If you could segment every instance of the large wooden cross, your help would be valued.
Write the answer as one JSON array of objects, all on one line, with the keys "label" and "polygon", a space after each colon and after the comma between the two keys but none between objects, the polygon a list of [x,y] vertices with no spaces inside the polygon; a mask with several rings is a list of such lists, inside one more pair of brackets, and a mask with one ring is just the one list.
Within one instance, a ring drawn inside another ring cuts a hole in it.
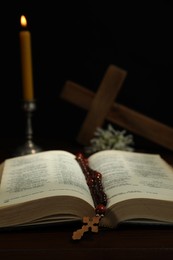
[{"label": "large wooden cross", "polygon": [[105,120],[107,120],[118,125],[123,128],[128,130],[168,149],[173,150],[173,128],[146,116],[127,107],[121,104],[118,104],[115,100],[127,74],[125,70],[121,69],[114,65],[110,65],[107,70],[100,85],[96,94],[84,87],[71,81],[66,81],[61,93],[60,97],[88,111],[86,117],[77,137],[77,141],[82,144],[88,145],[95,132],[96,128],[102,126]]}]

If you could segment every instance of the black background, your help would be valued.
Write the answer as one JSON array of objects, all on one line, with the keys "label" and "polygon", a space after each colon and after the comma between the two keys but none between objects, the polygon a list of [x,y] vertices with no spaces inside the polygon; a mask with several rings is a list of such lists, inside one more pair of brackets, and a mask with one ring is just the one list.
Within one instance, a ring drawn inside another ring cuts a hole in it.
[{"label": "black background", "polygon": [[37,102],[37,109],[34,115],[34,134],[37,139],[53,139],[58,141],[62,138],[69,139],[75,139],[87,112],[59,98],[60,93],[66,80],[71,80],[92,90],[96,91],[107,68],[111,63],[128,71],[127,77],[119,94],[117,101],[172,127],[173,123],[172,109],[173,67],[173,6],[171,1],[109,1],[96,3],[87,1],[73,2],[47,1],[39,2],[22,0],[24,1],[7,1],[1,4],[0,13],[1,40],[0,47],[1,54],[0,63],[1,67],[0,72],[1,79],[0,88],[1,97],[0,108],[1,123],[0,132],[1,139],[24,138],[25,120],[24,113],[22,109],[22,93],[20,59],[19,39],[20,23],[20,17],[23,13],[28,21],[28,25],[32,38],[33,72],[35,98]]}]

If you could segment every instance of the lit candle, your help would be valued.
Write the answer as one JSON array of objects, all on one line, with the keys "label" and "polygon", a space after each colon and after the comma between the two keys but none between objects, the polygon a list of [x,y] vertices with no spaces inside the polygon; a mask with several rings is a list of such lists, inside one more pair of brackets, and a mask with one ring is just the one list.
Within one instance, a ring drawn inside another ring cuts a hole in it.
[{"label": "lit candle", "polygon": [[33,99],[33,81],[32,66],[32,62],[31,43],[31,36],[30,32],[26,29],[27,25],[27,21],[24,15],[22,15],[20,21],[21,25],[23,29],[21,30],[19,34],[20,40],[21,61],[22,79],[23,91],[23,95],[24,101],[32,101]]}]

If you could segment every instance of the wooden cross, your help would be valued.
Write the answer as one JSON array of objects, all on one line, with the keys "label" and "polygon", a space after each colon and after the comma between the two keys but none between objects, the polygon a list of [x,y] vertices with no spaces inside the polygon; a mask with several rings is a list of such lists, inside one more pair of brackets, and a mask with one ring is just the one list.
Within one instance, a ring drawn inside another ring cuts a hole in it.
[{"label": "wooden cross", "polygon": [[72,240],[73,238],[73,240],[77,240],[81,239],[81,238],[85,232],[89,231],[90,230],[95,233],[99,232],[98,231],[98,226],[100,219],[100,218],[101,217],[97,216],[91,218],[86,216],[84,217],[83,218],[83,222],[84,224],[81,229],[79,229],[73,232]]},{"label": "wooden cross", "polygon": [[79,85],[71,81],[66,81],[66,82],[60,95],[60,97],[84,109],[88,110],[87,115],[81,128],[78,135],[77,140],[80,144],[88,145],[97,127],[101,127],[103,124],[105,119],[122,127],[134,133],[147,139],[168,149],[173,150],[173,128],[166,125],[144,115],[114,101],[115,100],[126,76],[127,72],[111,64],[108,68],[96,94],[82,86]]}]

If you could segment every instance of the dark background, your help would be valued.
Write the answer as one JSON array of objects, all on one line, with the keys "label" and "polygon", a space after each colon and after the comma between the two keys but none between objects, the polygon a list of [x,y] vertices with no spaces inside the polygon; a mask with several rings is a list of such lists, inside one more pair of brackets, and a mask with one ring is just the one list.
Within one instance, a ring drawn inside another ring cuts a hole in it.
[{"label": "dark background", "polygon": [[74,140],[86,115],[85,111],[63,100],[59,96],[66,80],[71,80],[92,90],[96,91],[107,68],[111,63],[123,69],[127,70],[128,74],[119,94],[117,101],[172,127],[173,123],[172,109],[173,67],[173,5],[171,1],[120,1],[100,2],[96,3],[88,1],[73,2],[47,1],[39,2],[22,0],[24,1],[7,1],[1,4],[0,13],[1,40],[0,45],[1,54],[0,63],[1,67],[0,71],[1,79],[0,89],[1,97],[0,107],[1,125],[0,129],[1,143],[15,139],[22,142],[25,132],[25,117],[22,108],[22,93],[20,59],[19,39],[20,23],[20,17],[23,13],[28,21],[28,27],[31,32],[32,40],[33,69],[35,98],[37,102],[37,108],[33,120],[35,137],[38,141],[52,139],[58,144],[60,139]]}]

